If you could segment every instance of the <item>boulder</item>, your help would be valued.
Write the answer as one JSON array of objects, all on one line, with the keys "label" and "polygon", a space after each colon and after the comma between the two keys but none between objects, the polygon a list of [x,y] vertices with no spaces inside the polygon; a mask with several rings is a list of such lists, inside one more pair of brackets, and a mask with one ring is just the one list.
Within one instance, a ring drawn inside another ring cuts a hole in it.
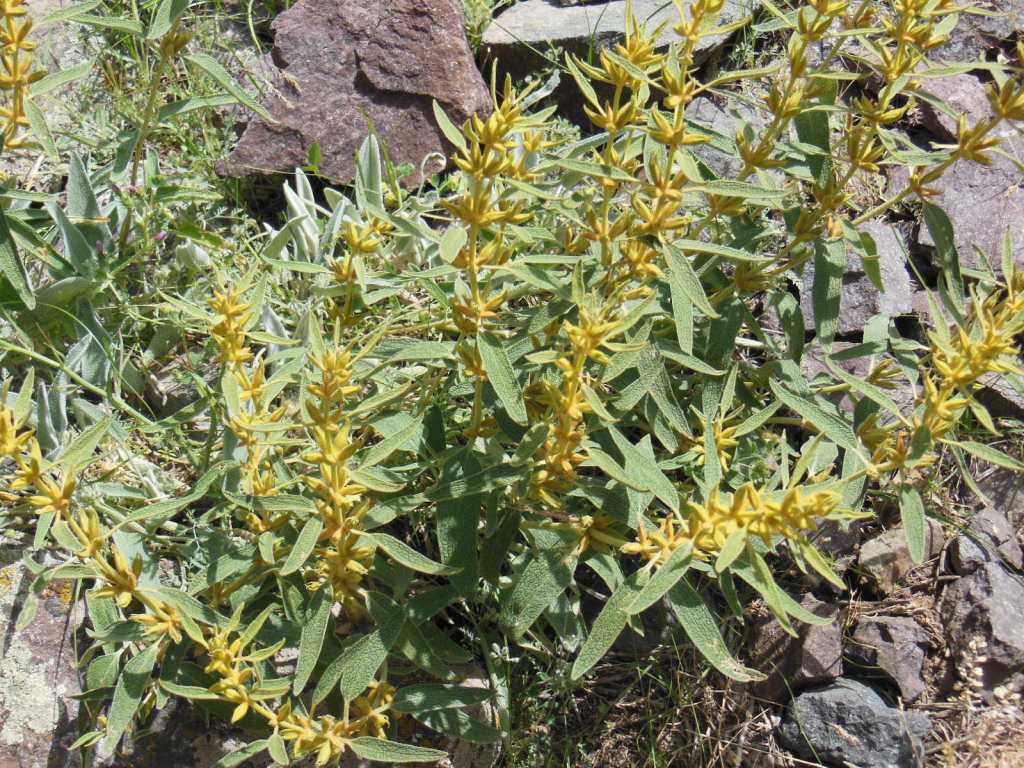
[{"label": "boulder", "polygon": [[[890,594],[906,574],[910,572],[915,566],[907,547],[905,533],[902,528],[894,528],[886,531],[862,544],[858,560],[859,566],[878,591],[884,594]],[[926,535],[925,560],[937,556],[942,549],[944,541],[942,528],[937,522],[929,519]]]},{"label": "boulder", "polygon": [[[991,164],[987,166],[969,161],[957,161],[933,186],[941,192],[931,200],[949,216],[954,229],[954,240],[962,266],[975,269],[982,268],[979,250],[998,273],[1005,235],[1009,232],[1013,243],[1013,258],[1018,265],[1024,266],[1024,191],[1021,172],[1010,159],[991,153]],[[1004,139],[1004,150],[1019,156],[1024,150],[1024,139],[1017,138],[1012,127],[1005,126],[996,133]],[[934,247],[935,242],[928,228],[922,223],[918,241],[923,245]],[[970,124],[989,115],[987,104],[984,113],[970,115]]]},{"label": "boulder", "polygon": [[791,701],[787,708],[779,733],[781,743],[800,757],[825,766],[868,768],[915,768],[923,764],[923,746],[921,740],[931,729],[930,719],[924,714],[904,711],[891,707],[870,687],[852,680],[840,679],[826,686],[802,693]]},{"label": "boulder", "polygon": [[970,123],[990,114],[989,104],[984,86],[980,80],[972,74],[965,73],[956,75],[924,79],[920,90],[943,101],[954,114],[949,113],[923,99],[918,100],[918,107],[923,125],[944,142],[954,142],[958,133],[959,114],[966,114]]},{"label": "boulder", "polygon": [[929,57],[934,61],[942,60],[967,62],[985,60],[987,53],[1010,41],[1024,29],[1024,0],[991,0],[983,5],[987,15],[962,13],[947,43],[930,52]]},{"label": "boulder", "polygon": [[80,692],[75,663],[73,634],[76,628],[76,613],[72,604],[73,586],[67,583],[52,583],[41,595],[33,617],[23,628],[18,628],[19,620],[29,617],[32,575],[20,562],[17,548],[0,546],[0,768],[44,768],[80,765],[75,754],[68,749],[77,737],[78,702],[71,697]]},{"label": "boulder", "polygon": [[900,616],[869,616],[859,620],[851,636],[847,654],[851,661],[865,668],[865,672],[878,669],[895,682],[905,703],[910,704],[918,700],[925,691],[924,668],[929,649],[933,646],[930,635],[913,618]]},{"label": "boulder", "polygon": [[817,600],[813,595],[807,594],[800,604],[815,615],[829,619],[831,623],[823,625],[797,624],[799,636],[794,638],[786,632],[774,617],[769,617],[754,625],[750,666],[767,674],[767,679],[751,685],[751,692],[758,698],[775,702],[787,701],[793,692],[807,687],[836,679],[842,674],[842,632],[838,606]]},{"label": "boulder", "polygon": [[953,541],[950,548],[950,556],[953,569],[958,575],[968,575],[984,564],[990,562],[1002,562],[1019,570],[1024,564],[1024,555],[1015,533],[1006,515],[990,507],[981,510],[970,521],[965,532],[957,536]]},{"label": "boulder", "polygon": [[[583,56],[598,48],[620,41],[625,32],[627,0],[613,0],[609,2],[562,4],[548,0],[522,0],[507,8],[495,18],[483,36],[483,47],[489,55],[496,58],[502,68],[520,77],[550,66],[549,51],[552,47]],[[664,0],[633,0],[634,15],[652,30],[664,22],[670,22],[661,33],[659,44],[666,45],[679,38],[672,28],[679,18],[675,4]],[[719,19],[720,25],[736,22],[750,13],[757,3],[753,0],[727,0]],[[697,45],[696,57],[699,61],[723,43],[727,36],[720,34],[703,37]]]},{"label": "boulder", "polygon": [[951,648],[962,661],[960,668],[977,667],[983,690],[990,693],[1000,685],[1016,691],[1024,690],[1024,634],[1022,622],[1024,615],[1024,582],[1019,575],[1011,574],[1000,563],[983,563],[971,574],[955,581],[945,589],[939,604],[939,611]]},{"label": "boulder", "polygon": [[[881,221],[872,221],[862,226],[860,230],[870,235],[876,244],[881,281],[885,291],[880,291],[867,275],[858,259],[851,259],[843,273],[838,324],[838,334],[853,334],[862,332],[868,321],[879,314],[891,317],[914,314],[913,298],[914,288],[907,267],[907,250],[895,228]],[[804,267],[800,288],[801,308],[807,332],[815,330],[815,316],[813,296],[815,269],[813,260]]]},{"label": "boulder", "polygon": [[1005,515],[1016,532],[1024,532],[1024,485],[1021,474],[1010,469],[996,467],[987,474],[977,479],[978,488],[985,494],[989,503]]},{"label": "boulder", "polygon": [[274,120],[254,119],[246,128],[235,150],[221,165],[221,172],[237,177],[287,171],[306,164],[311,145],[320,144],[322,158],[320,173],[337,182],[349,182],[355,175],[355,154],[368,133],[374,130],[387,147],[395,164],[410,163],[417,169],[431,154],[447,152],[448,146],[433,116],[433,101],[437,100],[455,123],[461,123],[474,113],[487,114],[492,108],[487,87],[477,69],[465,35],[461,11],[454,0],[348,0],[342,4],[333,0],[301,0],[274,20],[275,43],[272,57],[281,70],[281,88],[265,102]]}]

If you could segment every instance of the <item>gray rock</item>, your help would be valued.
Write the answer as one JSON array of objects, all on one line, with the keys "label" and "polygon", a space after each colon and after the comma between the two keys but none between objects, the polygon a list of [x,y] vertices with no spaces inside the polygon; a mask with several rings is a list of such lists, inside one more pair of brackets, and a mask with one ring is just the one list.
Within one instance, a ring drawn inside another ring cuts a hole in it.
[{"label": "gray rock", "polygon": [[397,164],[411,163],[417,170],[429,155],[447,152],[447,144],[433,116],[433,100],[437,100],[455,123],[461,123],[474,113],[488,114],[492,106],[487,88],[478,71],[464,33],[461,10],[453,0],[394,0],[386,4],[373,0],[301,0],[276,18],[274,60],[281,66],[281,89],[266,100],[274,122],[255,119],[248,125],[237,147],[221,166],[221,171],[236,177],[288,171],[307,162],[309,147],[318,142],[322,150],[321,174],[341,183],[354,178],[356,152],[371,128],[377,132]]},{"label": "gray rock", "polygon": [[[508,8],[495,18],[483,36],[483,47],[505,67],[521,76],[545,67],[550,63],[544,55],[553,46],[582,55],[589,51],[618,41],[623,37],[626,27],[626,0],[613,0],[594,5],[588,4],[560,5],[550,0],[523,0]],[[664,0],[633,0],[634,14],[652,30],[665,21],[671,22],[660,35],[659,44],[666,45],[679,38],[672,28],[679,18],[675,4]],[[719,24],[733,23],[748,14],[754,6],[754,0],[728,0],[719,18]],[[697,59],[701,59],[723,42],[726,35],[714,35],[702,38],[697,47]]]},{"label": "gray rock", "polygon": [[[961,578],[947,586],[940,601],[939,610],[943,624],[947,629],[950,646],[960,657],[974,662],[980,669],[980,681],[985,691],[990,692],[1002,684],[1017,692],[1024,689],[1024,584],[1019,576],[1010,573],[998,563],[985,563],[970,575]],[[975,645],[980,645],[982,658],[972,658]]]},{"label": "gray rock", "polygon": [[[699,96],[687,107],[687,119],[699,126],[732,140],[737,134],[742,122],[748,124],[756,134],[768,124],[768,115],[738,98],[733,98],[724,104],[717,100],[706,96]],[[734,178],[744,165],[737,155],[718,150],[710,142],[691,146],[690,151],[709,166],[720,178]]]},{"label": "gray rock", "polygon": [[991,504],[1005,515],[1014,529],[1019,532],[1024,530],[1024,484],[1020,473],[1007,469],[998,467],[977,480],[978,487],[985,495]]},{"label": "gray rock", "polygon": [[[1009,231],[1013,244],[1013,257],[1017,264],[1024,265],[1024,191],[1021,171],[1008,159],[992,153],[990,166],[967,161],[956,162],[933,186],[942,191],[931,201],[946,212],[953,225],[955,242],[962,265],[976,269],[981,267],[980,251],[997,270],[1000,263],[1004,238]],[[1024,139],[1016,138],[1012,128],[1007,127],[998,133],[1004,140],[1003,149],[1014,155],[1020,155],[1024,149]],[[922,224],[919,236],[921,244],[934,247],[935,243],[927,227]],[[983,114],[971,116],[970,124],[989,115],[987,111]]]},{"label": "gray rock", "polygon": [[915,712],[905,712],[888,706],[872,688],[851,680],[841,679],[826,686],[799,694],[788,706],[779,733],[782,744],[802,758],[838,768],[909,768],[923,765],[923,748],[921,740],[930,730],[931,724],[928,716]]},{"label": "gray rock", "polygon": [[[1007,375],[985,382],[976,395],[978,401],[995,417],[1005,417],[1018,420],[1024,420],[1024,379]],[[1024,265],[1024,252],[1021,252],[1020,259]]]},{"label": "gray rock", "polygon": [[769,617],[754,626],[750,666],[767,674],[767,679],[751,685],[751,692],[760,699],[778,702],[785,701],[793,692],[811,685],[834,680],[842,674],[842,632],[839,620],[839,608],[807,594],[800,604],[815,615],[830,619],[830,623],[826,625],[801,624],[797,627],[799,636],[795,638],[786,633],[774,617]]},{"label": "gray rock", "polygon": [[[861,545],[858,564],[877,589],[884,594],[891,593],[904,576],[915,566],[907,547],[904,530],[900,528],[892,528]],[[942,527],[933,520],[929,519],[926,535],[926,560],[936,556],[941,551],[944,541]]]},{"label": "gray rock", "polygon": [[990,562],[1002,562],[1019,569],[1024,565],[1024,556],[1015,532],[1006,516],[992,507],[980,510],[971,520],[966,531],[955,538],[950,548],[951,563],[954,571],[960,575],[968,575],[984,564]]},{"label": "gray rock", "polygon": [[65,583],[54,583],[43,593],[33,618],[22,630],[15,627],[26,608],[33,576],[18,560],[20,551],[0,544],[0,766],[19,768],[48,768],[52,766],[79,766],[78,758],[67,749],[77,737],[78,702],[70,697],[80,692],[75,665],[73,634],[77,625],[71,603],[72,587]]},{"label": "gray rock", "polygon": [[[835,520],[824,520],[815,531],[809,535],[811,542],[819,552],[829,557],[835,572],[841,576],[856,562],[861,536],[862,523],[856,520],[845,523]],[[815,586],[830,584],[815,573],[812,582]]]},{"label": "gray rock", "polygon": [[882,671],[897,684],[903,701],[908,704],[915,702],[925,692],[924,667],[929,650],[933,645],[929,634],[911,617],[873,616],[861,619],[857,624],[848,647],[849,658],[855,663]]},{"label": "gray rock", "polygon": [[960,19],[948,42],[928,54],[932,60],[962,61],[966,62],[983,60],[987,52],[996,48],[1003,42],[1008,41],[1024,29],[1024,2],[1020,0],[991,0],[983,7],[993,15],[960,14]]},{"label": "gray rock", "polygon": [[984,86],[978,78],[969,73],[925,79],[920,90],[943,101],[955,113],[955,117],[922,99],[918,99],[918,106],[923,124],[927,128],[944,142],[954,141],[958,133],[958,118],[960,114],[966,114],[972,123],[990,114],[989,104]]},{"label": "gray rock", "polygon": [[[838,332],[843,335],[861,332],[869,320],[877,314],[894,317],[913,313],[913,287],[907,267],[906,248],[893,226],[880,221],[872,221],[862,226],[861,230],[872,237],[877,247],[882,284],[886,290],[880,291],[865,273],[859,260],[851,259],[842,278]],[[813,294],[815,271],[813,261],[804,268],[800,290],[801,307],[807,331],[815,330],[815,316]]]}]

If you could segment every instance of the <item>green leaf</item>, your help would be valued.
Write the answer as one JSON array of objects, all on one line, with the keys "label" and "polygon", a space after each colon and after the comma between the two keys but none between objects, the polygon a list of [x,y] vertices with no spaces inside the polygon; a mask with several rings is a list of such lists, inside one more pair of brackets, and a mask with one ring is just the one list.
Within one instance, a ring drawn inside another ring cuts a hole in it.
[{"label": "green leaf", "polygon": [[67,84],[83,77],[90,73],[93,65],[90,60],[74,67],[57,71],[47,75],[32,85],[29,91],[33,98],[43,95],[51,91],[58,89]]},{"label": "green leaf", "polygon": [[391,706],[397,711],[416,714],[428,711],[476,706],[491,699],[492,694],[488,689],[445,684],[417,684],[404,687],[397,691]]},{"label": "green leaf", "polygon": [[439,750],[399,743],[368,736],[356,738],[349,743],[350,748],[358,756],[366,760],[401,764],[406,763],[432,763],[447,757],[447,753]]},{"label": "green leaf", "polygon": [[462,569],[446,566],[437,562],[409,546],[400,540],[388,534],[380,533],[362,533],[360,539],[378,547],[398,563],[414,571],[434,575],[449,575],[459,573]]},{"label": "green leaf", "polygon": [[188,8],[189,0],[161,0],[151,20],[146,36],[147,40],[156,40],[165,36]]},{"label": "green leaf", "polygon": [[185,685],[180,684],[167,680],[160,679],[158,682],[161,687],[169,693],[175,696],[192,700],[205,700],[216,701],[220,699],[219,695],[205,688],[199,686]]},{"label": "green leaf", "polygon": [[218,61],[209,55],[200,53],[186,54],[183,58],[195,65],[205,72],[240,103],[264,119],[272,122],[273,118],[267,110],[263,107],[251,96],[240,87],[234,79]]},{"label": "green leaf", "polygon": [[462,133],[452,122],[438,102],[434,100],[432,105],[435,118],[439,127],[447,140],[457,149],[463,152],[468,152],[466,141]]},{"label": "green leaf", "polygon": [[574,543],[568,545],[553,535],[537,536],[539,550],[530,557],[515,583],[510,595],[502,601],[502,622],[514,640],[520,638],[567,587],[571,581],[577,564],[578,550]]},{"label": "green leaf", "polygon": [[747,528],[738,528],[729,536],[719,552],[714,565],[715,572],[720,574],[729,568],[729,567],[744,550],[747,543]]},{"label": "green leaf", "polygon": [[268,753],[277,765],[290,765],[291,762],[289,758],[284,740],[277,731],[268,740],[267,745]]},{"label": "green leaf", "polygon": [[899,486],[900,513],[909,553],[914,563],[920,564],[924,561],[927,545],[926,541],[928,529],[923,502],[917,490],[911,485],[904,483]]},{"label": "green leaf", "polygon": [[113,423],[112,417],[107,417],[87,429],[78,435],[61,454],[57,462],[69,475],[73,475],[92,461],[93,454]]},{"label": "green leaf", "polygon": [[975,456],[985,461],[998,466],[1018,472],[1024,472],[1024,463],[1007,455],[990,445],[980,443],[973,441],[964,441],[960,442],[946,441],[950,444],[962,449]]},{"label": "green leaf", "polygon": [[373,466],[386,459],[397,450],[402,449],[408,441],[420,432],[424,418],[424,414],[420,413],[405,426],[394,434],[373,446],[368,450],[361,460],[360,469],[365,469]]},{"label": "green leaf", "polygon": [[644,568],[630,575],[608,599],[591,628],[590,632],[571,670],[571,678],[576,681],[583,677],[606,653],[624,629],[629,619],[629,608],[641,593],[650,576],[650,572]]},{"label": "green leaf", "polygon": [[152,643],[143,651],[135,656],[126,664],[118,681],[107,716],[107,738],[111,749],[115,746],[133,720],[150,681],[152,672],[162,643],[157,641]]},{"label": "green leaf", "polygon": [[345,700],[350,701],[363,692],[374,678],[377,671],[386,659],[389,651],[400,635],[405,622],[405,612],[403,608],[381,593],[369,592],[370,613],[378,622],[378,627],[373,632],[360,638],[344,651],[340,667],[340,690]]},{"label": "green leaf", "polygon": [[315,547],[323,528],[323,521],[317,517],[308,520],[303,527],[285,562],[280,571],[280,576],[286,576],[297,571],[307,560]]},{"label": "green leaf", "polygon": [[846,244],[843,238],[829,241],[818,240],[815,245],[813,285],[812,289],[815,329],[822,342],[828,345],[832,342],[838,329],[843,275],[846,268]]},{"label": "green leaf", "polygon": [[42,111],[32,99],[24,99],[24,110],[32,133],[49,158],[55,162],[59,162],[60,156],[53,136]]},{"label": "green leaf", "polygon": [[631,443],[614,427],[608,427],[609,431],[617,447],[625,459],[626,471],[629,473],[636,472],[639,480],[643,483],[674,512],[678,512],[680,508],[678,492],[653,459],[643,453]]},{"label": "green leaf", "polygon": [[669,592],[669,602],[678,621],[696,648],[712,666],[728,678],[741,682],[751,682],[765,679],[765,675],[742,664],[733,657],[719,632],[716,619],[699,594],[695,591],[686,578],[682,578]]},{"label": "green leaf", "polygon": [[19,256],[15,242],[8,226],[5,211],[0,207],[0,275],[11,285],[26,308],[30,310],[34,309],[36,305],[34,293],[26,270]]},{"label": "green leaf", "polygon": [[266,739],[253,742],[230,753],[221,758],[212,768],[237,768],[252,758],[266,750],[268,746],[268,740],[264,740]]},{"label": "green leaf", "polygon": [[772,189],[736,180],[722,179],[702,182],[701,184],[692,187],[688,187],[683,191],[698,191],[728,197],[738,197],[753,203],[780,202],[786,197],[787,192],[783,189]]},{"label": "green leaf", "polygon": [[840,590],[846,590],[846,585],[816,548],[805,538],[798,540],[799,550],[805,561],[812,566],[816,572]]},{"label": "green leaf", "polygon": [[[699,253],[722,257],[730,261],[762,263],[770,260],[765,257],[743,250],[715,243],[684,239],[674,241],[674,246],[685,252]],[[708,315],[712,318],[717,315]]]},{"label": "green leaf", "polygon": [[792,391],[772,379],[770,383],[771,389],[783,404],[803,418],[839,446],[848,450],[862,458],[858,441],[851,425],[835,413],[827,410],[815,400]]},{"label": "green leaf", "polygon": [[[481,509],[484,497],[482,493],[439,501],[435,506],[436,533],[441,560],[446,565],[456,569],[457,573],[452,575],[451,582],[462,595],[469,596],[475,591],[479,579],[478,536]],[[442,480],[450,481],[460,476],[471,475],[479,471],[479,464],[473,454],[463,453],[446,463],[442,471]]]},{"label": "green leaf", "polygon": [[293,689],[296,695],[300,695],[309,681],[319,660],[330,619],[333,602],[333,594],[328,582],[313,594],[300,637],[299,652],[293,684]]},{"label": "green leaf", "polygon": [[529,422],[523,396],[523,391],[516,376],[505,347],[492,333],[481,333],[476,336],[482,361],[490,383],[497,394],[510,418],[518,424],[525,425]]},{"label": "green leaf", "polygon": [[494,743],[501,740],[501,732],[494,728],[473,718],[466,712],[456,709],[444,709],[414,714],[413,717],[433,730],[464,741],[475,743]]},{"label": "green leaf", "polygon": [[948,307],[954,311],[959,319],[966,317],[965,288],[961,272],[960,261],[956,246],[953,226],[947,214],[939,207],[931,203],[925,202],[922,209],[924,221],[935,244],[942,266],[942,280],[940,284],[940,292]]},{"label": "green leaf", "polygon": [[693,547],[687,542],[674,550],[672,554],[665,563],[658,567],[651,578],[641,590],[633,602],[629,604],[626,610],[630,614],[637,614],[653,605],[665,595],[685,574],[692,563]]}]

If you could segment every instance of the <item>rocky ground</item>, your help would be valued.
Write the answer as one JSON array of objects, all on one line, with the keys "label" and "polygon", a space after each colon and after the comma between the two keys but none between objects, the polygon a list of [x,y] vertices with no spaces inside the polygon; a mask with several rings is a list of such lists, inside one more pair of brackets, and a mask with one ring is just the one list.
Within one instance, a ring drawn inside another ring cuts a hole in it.
[{"label": "rocky ground", "polygon": [[[880,521],[848,531],[823,530],[824,548],[841,565],[851,590],[847,595],[793,573],[794,596],[829,623],[803,627],[795,639],[752,607],[743,644],[750,663],[772,673],[767,681],[746,688],[704,679],[703,717],[666,723],[659,738],[669,765],[812,765],[896,768],[919,766],[1024,767],[1024,581],[1021,576],[1024,533],[1024,480],[1001,468],[977,479],[983,500],[948,473],[949,487],[936,490],[944,518],[932,523],[929,556],[923,565],[912,564],[900,529],[881,508]],[[457,119],[487,107],[487,89],[479,68],[494,60],[518,77],[543,73],[554,53],[618,39],[623,27],[625,1],[587,3],[522,0],[497,17],[475,59],[463,33],[461,13],[451,0],[300,0],[274,21],[274,52],[248,56],[276,122],[248,118],[241,141],[221,167],[225,174],[266,176],[306,162],[311,144],[319,144],[326,161],[320,171],[339,183],[352,180],[355,150],[370,126],[386,140],[395,163],[419,168],[442,159],[447,148],[430,106],[435,98]],[[0,548],[0,768],[58,768],[78,765],[73,750],[81,687],[74,652],[85,609],[66,584],[35,595],[15,542]],[[852,271],[844,281],[840,343],[858,343],[868,318],[880,313],[922,326],[923,289],[938,269],[933,243],[910,209],[872,230],[887,291],[880,294],[862,272]],[[1024,197],[1019,166],[1004,156],[988,167],[964,163],[944,178],[938,201],[954,222],[960,254],[967,268],[984,268],[977,254],[996,251],[1009,228],[1015,260],[1024,264]],[[166,710],[126,755],[111,757],[110,766],[209,768],[237,742],[237,734],[214,730],[187,711]],[[968,16],[944,52],[956,61],[983,62],[1024,31],[1024,0],[996,0],[1001,16]],[[984,67],[927,81],[924,90],[978,119],[986,114]],[[956,126],[952,116],[923,99],[905,129],[916,143],[949,141]],[[739,119],[756,124],[756,112],[728,109],[713,97],[703,97],[691,108],[695,120],[711,130],[731,135]],[[1024,397],[1007,387],[988,390],[986,403],[1019,443]],[[639,765],[643,757],[630,752],[627,722],[618,735],[594,742],[593,765]],[[84,55],[59,24],[45,32],[42,46],[57,67]],[[708,737],[722,740],[714,763],[689,752],[696,725],[720,718]],[[711,66],[729,52],[732,40],[709,36],[701,53]],[[598,709],[583,693],[579,719],[596,710],[614,727],[618,703]],[[757,10],[749,0],[730,0],[724,22]],[[457,766],[489,766],[496,758],[491,754],[456,755]],[[663,0],[634,0],[639,16],[664,13]],[[728,174],[728,159],[707,148],[706,161]],[[537,737],[556,743],[574,738],[570,728],[564,733],[545,732]],[[1007,136],[1009,154],[1024,154],[1024,138]],[[814,330],[813,306],[801,295],[807,331]],[[568,89],[551,96],[574,115]],[[44,15],[52,0],[28,0],[34,12]],[[40,173],[37,166],[9,169],[29,179]],[[867,203],[885,193],[868,185],[862,192]],[[813,376],[814,355],[804,365]]]}]

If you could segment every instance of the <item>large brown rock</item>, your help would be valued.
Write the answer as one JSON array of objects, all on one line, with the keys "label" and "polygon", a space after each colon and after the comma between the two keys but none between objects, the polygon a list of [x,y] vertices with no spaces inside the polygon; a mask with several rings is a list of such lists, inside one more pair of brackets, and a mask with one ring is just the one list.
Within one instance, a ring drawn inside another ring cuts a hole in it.
[{"label": "large brown rock", "polygon": [[465,34],[461,12],[453,0],[301,0],[274,21],[275,41],[273,58],[281,70],[280,88],[266,103],[275,122],[255,119],[247,127],[239,143],[221,168],[227,175],[242,176],[285,171],[306,164],[310,147],[316,142],[322,150],[321,174],[342,183],[354,178],[356,151],[371,129],[384,141],[395,163],[411,163],[418,169],[428,154],[447,151],[446,143],[433,115],[432,102],[436,99],[458,124],[475,112],[489,113],[491,106],[488,90],[474,62]]},{"label": "large brown rock", "polygon": [[768,617],[754,625],[751,647],[751,666],[768,674],[767,679],[751,685],[750,690],[757,698],[769,701],[780,702],[788,700],[793,692],[814,684],[829,682],[839,677],[843,673],[842,654],[842,630],[838,606],[818,600],[808,593],[801,601],[801,606],[817,616],[829,619],[831,623],[823,625],[797,624],[798,637],[789,636],[774,617]]}]

